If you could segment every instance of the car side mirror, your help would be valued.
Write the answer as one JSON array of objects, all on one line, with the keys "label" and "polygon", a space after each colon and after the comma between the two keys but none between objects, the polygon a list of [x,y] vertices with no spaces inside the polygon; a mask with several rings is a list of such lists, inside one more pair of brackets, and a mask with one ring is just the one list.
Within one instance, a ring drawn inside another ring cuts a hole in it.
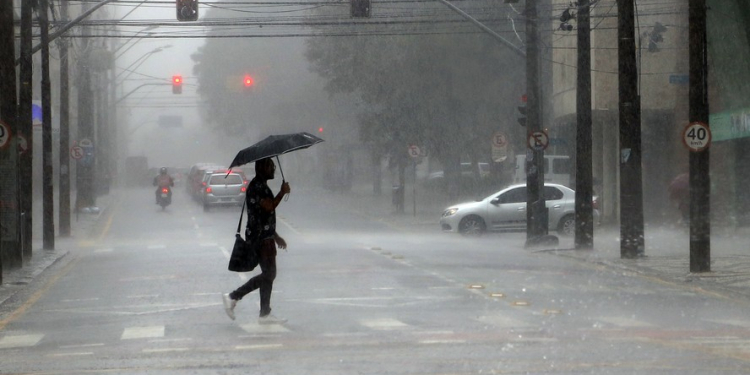
[{"label": "car side mirror", "polygon": [[491,204],[496,206],[500,204],[500,200],[499,198],[495,198],[490,201]]}]

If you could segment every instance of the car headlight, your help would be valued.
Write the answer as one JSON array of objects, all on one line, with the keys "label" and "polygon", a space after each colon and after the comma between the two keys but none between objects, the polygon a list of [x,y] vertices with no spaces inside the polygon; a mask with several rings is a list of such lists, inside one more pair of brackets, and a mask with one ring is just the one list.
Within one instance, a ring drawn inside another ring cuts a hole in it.
[{"label": "car headlight", "polygon": [[448,208],[450,209],[446,209],[443,214],[442,217],[446,217],[454,215],[458,210],[458,208]]}]

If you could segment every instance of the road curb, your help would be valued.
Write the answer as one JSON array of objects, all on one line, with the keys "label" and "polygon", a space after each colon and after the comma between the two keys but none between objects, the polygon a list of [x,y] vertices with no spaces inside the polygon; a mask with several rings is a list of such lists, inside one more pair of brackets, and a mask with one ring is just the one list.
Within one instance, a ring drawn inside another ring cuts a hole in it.
[{"label": "road curb", "polygon": [[69,254],[69,250],[51,250],[36,250],[31,260],[21,268],[7,271],[3,274],[3,283],[0,287],[0,308],[7,301],[30,284],[44,272],[63,258]]}]

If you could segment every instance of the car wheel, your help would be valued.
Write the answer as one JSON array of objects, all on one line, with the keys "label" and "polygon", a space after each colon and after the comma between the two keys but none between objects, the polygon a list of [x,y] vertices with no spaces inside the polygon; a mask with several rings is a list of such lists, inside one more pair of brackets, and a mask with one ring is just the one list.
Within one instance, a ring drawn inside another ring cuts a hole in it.
[{"label": "car wheel", "polygon": [[575,234],[575,217],[572,215],[568,215],[563,217],[560,221],[558,225],[558,234],[565,236],[571,236]]},{"label": "car wheel", "polygon": [[486,226],[484,220],[480,217],[475,215],[471,215],[464,218],[460,221],[458,230],[462,235],[467,236],[479,236],[483,234],[486,230]]}]

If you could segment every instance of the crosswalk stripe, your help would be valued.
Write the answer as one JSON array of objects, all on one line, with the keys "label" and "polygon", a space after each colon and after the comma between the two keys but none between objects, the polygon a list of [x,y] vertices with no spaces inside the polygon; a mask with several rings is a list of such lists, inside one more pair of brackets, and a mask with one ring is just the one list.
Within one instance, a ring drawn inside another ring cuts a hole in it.
[{"label": "crosswalk stripe", "polygon": [[649,323],[638,320],[632,318],[624,317],[601,317],[597,319],[619,327],[653,327],[653,325]]},{"label": "crosswalk stripe", "polygon": [[398,320],[389,318],[385,318],[383,319],[378,319],[362,320],[360,323],[365,326],[372,329],[379,330],[388,330],[399,329],[408,327],[410,326]]},{"label": "crosswalk stripe", "polygon": [[289,332],[289,330],[282,325],[278,324],[271,324],[263,325],[255,323],[253,324],[245,324],[240,326],[243,330],[249,333],[278,333]]},{"label": "crosswalk stripe", "polygon": [[148,338],[156,338],[164,336],[165,328],[164,326],[146,326],[144,327],[129,327],[124,330],[121,337],[121,340],[137,339]]},{"label": "crosswalk stripe", "polygon": [[18,335],[6,336],[0,339],[0,349],[12,348],[23,347],[30,347],[36,345],[44,336],[44,334],[29,334],[27,335]]}]

